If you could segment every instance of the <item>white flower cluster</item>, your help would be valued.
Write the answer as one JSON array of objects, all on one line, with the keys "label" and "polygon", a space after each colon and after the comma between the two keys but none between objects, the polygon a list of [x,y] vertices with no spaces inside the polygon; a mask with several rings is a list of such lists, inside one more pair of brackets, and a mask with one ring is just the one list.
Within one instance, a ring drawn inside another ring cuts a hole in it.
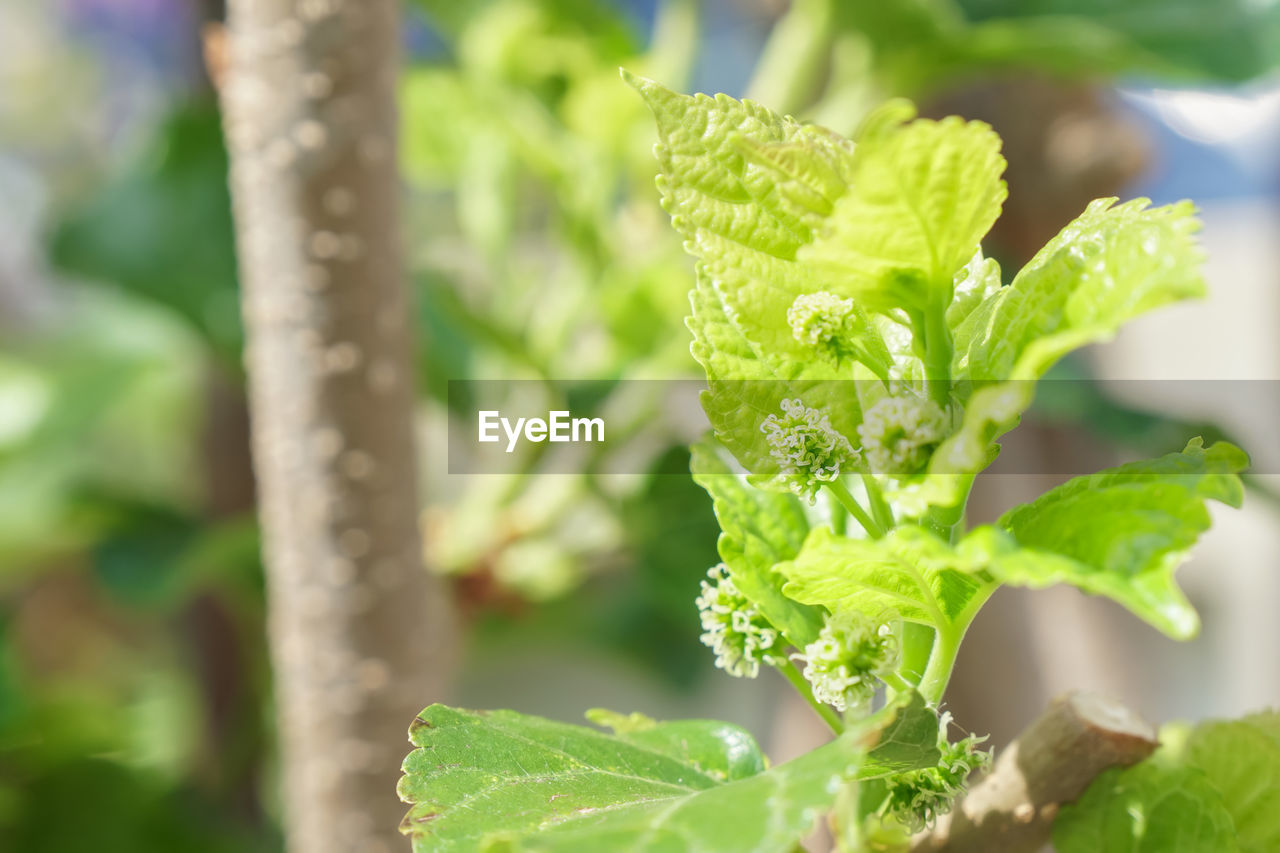
[{"label": "white flower cluster", "polygon": [[722,562],[708,571],[709,580],[701,582],[701,593],[696,600],[703,630],[701,641],[715,652],[717,666],[732,676],[753,678],[758,675],[760,663],[779,658],[781,641],[778,633],[759,612],[753,604],[736,587],[725,566]]},{"label": "white flower cluster", "polygon": [[914,832],[933,826],[938,816],[949,812],[956,798],[965,792],[968,778],[973,772],[986,769],[991,764],[991,752],[977,749],[987,738],[970,735],[953,743],[947,739],[946,732],[951,720],[949,712],[940,716],[939,748],[941,755],[938,766],[896,775],[889,782],[888,812]]},{"label": "white flower cluster", "polygon": [[770,447],[770,455],[779,468],[779,474],[795,494],[806,498],[813,504],[817,492],[823,484],[834,481],[840,476],[842,469],[850,467],[856,458],[856,453],[848,439],[833,428],[827,415],[816,409],[806,406],[799,399],[784,399],[781,404],[783,415],[774,414],[767,417],[760,427]]},{"label": "white flower cluster", "polygon": [[827,291],[820,291],[812,294],[802,294],[796,298],[787,313],[787,320],[797,341],[812,346],[839,344],[839,339],[849,331],[850,323],[854,310],[853,299],[842,299]]},{"label": "white flower cluster", "polygon": [[947,436],[948,420],[942,408],[933,401],[912,396],[900,396],[881,399],[864,413],[863,421],[857,429],[867,463],[873,472],[879,474],[907,475],[917,472],[926,463],[933,448]]},{"label": "white flower cluster", "polygon": [[861,613],[849,612],[834,616],[829,616],[817,639],[805,647],[803,654],[794,656],[806,663],[804,674],[812,687],[815,699],[843,711],[849,708],[863,706],[873,697],[878,677],[892,672],[898,666],[900,646],[892,618],[877,624]]}]

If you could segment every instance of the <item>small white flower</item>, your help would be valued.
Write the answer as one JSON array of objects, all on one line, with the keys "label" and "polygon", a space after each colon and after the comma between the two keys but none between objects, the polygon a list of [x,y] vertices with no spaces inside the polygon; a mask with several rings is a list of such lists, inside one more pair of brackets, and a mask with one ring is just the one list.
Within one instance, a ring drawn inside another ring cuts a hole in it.
[{"label": "small white flower", "polygon": [[784,399],[781,404],[783,415],[774,414],[767,417],[760,427],[770,447],[770,455],[779,468],[778,474],[793,492],[813,502],[816,494],[823,484],[834,481],[856,460],[856,453],[848,439],[833,428],[827,415],[816,409],[806,406],[799,399]]},{"label": "small white flower", "polygon": [[933,826],[938,816],[949,812],[956,798],[965,792],[968,778],[973,772],[986,769],[991,764],[991,752],[977,749],[987,738],[970,735],[953,743],[949,741],[946,734],[950,723],[950,713],[940,715],[939,749],[941,756],[937,766],[900,774],[890,779],[887,811],[914,832]]},{"label": "small white flower", "polygon": [[916,472],[926,463],[933,448],[946,437],[948,426],[947,416],[941,407],[933,401],[912,396],[883,398],[865,412],[858,433],[866,460],[872,471],[879,474],[909,475]]},{"label": "small white flower", "polygon": [[805,647],[803,654],[794,657],[806,663],[804,674],[812,687],[815,699],[843,711],[851,707],[865,706],[872,699],[879,677],[891,673],[899,663],[899,644],[894,619],[887,619],[878,625],[861,613],[849,612],[828,617],[817,639]]},{"label": "small white flower", "polygon": [[696,600],[703,631],[700,640],[716,653],[716,665],[732,676],[753,678],[758,675],[760,662],[772,662],[779,657],[780,638],[778,633],[759,612],[755,606],[737,589],[725,565],[721,563],[708,570],[708,581],[701,582],[701,593]]},{"label": "small white flower", "polygon": [[840,339],[849,332],[854,313],[853,299],[842,299],[827,291],[820,291],[815,293],[799,295],[787,311],[787,319],[796,341],[813,346],[833,344],[839,345]]}]

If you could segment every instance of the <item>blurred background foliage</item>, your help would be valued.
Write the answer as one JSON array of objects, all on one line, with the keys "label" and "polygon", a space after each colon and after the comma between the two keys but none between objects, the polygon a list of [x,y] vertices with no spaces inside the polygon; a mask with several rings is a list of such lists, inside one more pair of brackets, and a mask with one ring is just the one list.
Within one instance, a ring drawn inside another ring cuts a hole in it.
[{"label": "blurred background foliage", "polygon": [[[15,0],[0,9],[0,790],[0,850],[82,851],[81,826],[92,825],[95,850],[275,851],[270,685],[263,644],[263,595],[249,462],[234,249],[216,92],[219,3],[173,0]],[[927,114],[956,111],[992,122],[1007,137],[1011,212],[990,248],[1000,259],[1019,263],[1092,197],[1114,193],[1144,170],[1150,145],[1106,88],[1116,75],[1181,83],[1236,83],[1267,75],[1280,61],[1280,6],[1243,0],[795,0],[790,4],[765,0],[423,0],[406,8],[402,151],[409,255],[417,291],[423,440],[440,447],[452,413],[448,379],[525,379],[555,409],[562,380],[668,379],[694,375],[683,324],[692,270],[655,200],[651,118],[616,76],[619,65],[679,89],[729,90],[849,133],[872,103],[894,94],[917,98]],[[716,528],[707,499],[688,477],[659,475],[687,467],[686,435],[634,384],[613,390],[648,474],[610,476],[604,459],[575,475],[537,476],[547,462],[534,452],[510,475],[451,477],[439,452],[424,466],[426,565],[448,575],[466,626],[460,654],[474,662],[529,643],[585,644],[689,689],[707,672],[691,600],[715,553]],[[1113,443],[1180,446],[1189,427],[1121,408],[1077,383],[1070,399],[1047,398],[1039,413],[1046,422],[1102,425]]]}]

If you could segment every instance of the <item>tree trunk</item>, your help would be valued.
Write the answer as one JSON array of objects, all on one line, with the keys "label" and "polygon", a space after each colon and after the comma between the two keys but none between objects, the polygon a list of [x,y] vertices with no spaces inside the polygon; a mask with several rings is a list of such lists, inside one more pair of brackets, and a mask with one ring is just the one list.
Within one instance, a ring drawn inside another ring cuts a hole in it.
[{"label": "tree trunk", "polygon": [[408,302],[399,247],[395,93],[398,68],[398,3],[394,0],[230,0],[226,76],[221,82],[243,288],[254,451],[268,580],[269,620],[282,763],[288,849],[294,853],[384,853],[404,846],[396,830],[404,809],[394,793],[408,725],[446,680],[439,658],[449,609],[422,569],[418,534]]}]

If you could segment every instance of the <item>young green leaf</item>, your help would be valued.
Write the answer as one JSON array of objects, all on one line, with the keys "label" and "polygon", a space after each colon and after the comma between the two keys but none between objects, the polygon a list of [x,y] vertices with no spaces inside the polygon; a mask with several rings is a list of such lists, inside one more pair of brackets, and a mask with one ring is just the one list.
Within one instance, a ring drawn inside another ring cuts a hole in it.
[{"label": "young green leaf", "polygon": [[826,280],[795,260],[796,250],[812,238],[812,227],[827,215],[844,190],[852,145],[835,134],[774,115],[758,105],[725,97],[684,96],[641,78],[627,77],[653,110],[658,126],[659,185],[665,207],[698,263],[689,327],[694,336],[693,354],[705,369],[711,384],[703,402],[716,435],[747,469],[767,480],[778,474],[778,465],[760,429],[765,421],[780,412],[784,400],[799,399],[830,414],[836,431],[847,436],[857,427],[859,408],[854,384],[825,381],[852,377],[855,363],[866,364],[873,374],[887,379],[892,361],[878,326],[845,294],[831,293]]},{"label": "young green leaf", "polygon": [[783,589],[786,595],[804,604],[821,605],[832,611],[855,610],[875,619],[892,610],[902,619],[942,629],[966,625],[973,612],[971,608],[992,585],[980,574],[981,562],[972,561],[923,528],[908,525],[896,528],[880,540],[850,539],[834,535],[826,528],[814,529],[796,559],[779,565],[777,570],[788,579]]},{"label": "young green leaf", "polygon": [[980,528],[967,536],[960,549],[975,560],[987,559],[989,571],[1001,582],[1036,587],[1067,582],[1085,591],[1111,597],[1159,629],[1178,639],[1195,635],[1199,620],[1173,579],[1174,572],[1201,533],[1210,527],[1207,499],[1239,507],[1243,490],[1238,474],[1249,462],[1243,451],[1222,441],[1206,449],[1198,438],[1181,451],[1153,460],[1129,464],[1073,480],[1004,515],[994,528]]},{"label": "young green leaf", "polygon": [[1152,209],[1144,198],[1113,206],[1115,199],[1098,199],[1052,240],[1020,271],[1011,284],[992,295],[965,319],[954,335],[957,343],[953,373],[970,381],[1037,380],[1060,356],[1083,345],[1109,339],[1123,323],[1149,310],[1177,300],[1203,295],[1204,285],[1200,270],[1203,254],[1194,237],[1199,225],[1189,201]]},{"label": "young green leaf", "polygon": [[702,234],[709,234],[775,258],[794,259],[796,249],[810,238],[798,217],[787,216],[782,205],[763,202],[776,181],[776,169],[757,170],[748,162],[739,138],[744,137],[760,143],[786,143],[795,138],[802,125],[751,101],[738,101],[726,95],[683,95],[649,80],[623,73],[624,79],[637,90],[653,112],[657,123],[659,142],[655,149],[661,170],[658,181],[664,209],[672,216],[673,226],[691,243],[690,251],[701,256],[695,243]]},{"label": "young green leaf", "polygon": [[975,307],[951,311],[955,349],[952,366],[958,397],[967,404],[960,428],[937,448],[928,467],[929,476],[903,484],[893,496],[908,516],[920,516],[931,506],[952,507],[964,499],[971,477],[987,467],[999,453],[998,437],[1015,427],[1034,399],[1034,383],[1063,355],[1085,345],[1109,339],[1127,321],[1158,306],[1204,293],[1200,269],[1202,253],[1193,235],[1199,227],[1190,202],[1151,209],[1143,198],[1113,207],[1114,198],[1094,202],[1034,257],[1007,288],[985,288],[989,295]]},{"label": "young green leaf", "polygon": [[[995,259],[986,258],[979,249],[956,276],[953,299],[946,312],[946,324],[954,330],[953,335],[960,335],[959,329],[967,318],[981,305],[1000,290],[1003,284],[999,264]],[[967,349],[967,340],[956,336],[953,342],[957,350]]]},{"label": "young green leaf", "polygon": [[1098,777],[1079,800],[1064,807],[1053,825],[1053,844],[1060,853],[1240,853],[1231,817],[1221,796],[1202,771],[1159,754],[1131,768],[1108,770]]},{"label": "young green leaf", "polygon": [[822,626],[821,612],[816,608],[800,604],[781,593],[783,578],[774,567],[799,553],[809,529],[809,523],[800,501],[792,495],[763,491],[752,487],[728,465],[713,442],[705,440],[693,445],[691,466],[694,478],[712,497],[716,515],[722,530],[717,547],[736,585],[793,646],[801,648],[815,639]]},{"label": "young green leaf", "polygon": [[955,274],[972,258],[977,246],[998,217],[1007,191],[1001,176],[1005,167],[998,136],[987,125],[951,117],[941,121],[919,120],[905,123],[900,101],[873,115],[858,136],[849,190],[837,203],[818,240],[800,251],[800,260],[815,265],[830,279],[851,290],[872,310],[888,312],[903,308],[922,310],[929,305],[945,307],[950,304]]},{"label": "young green leaf", "polygon": [[[846,189],[852,154],[852,143],[828,131],[776,115],[758,104],[724,96],[683,96],[646,79],[624,75],[651,107],[658,125],[659,186],[663,204],[706,280],[700,287],[713,287],[725,315],[738,325],[771,375],[784,379],[805,375],[828,377],[838,375],[827,362],[793,358],[802,349],[786,319],[796,297],[825,290],[826,282],[796,260],[797,249],[812,240],[814,227],[820,224]],[[886,372],[888,355],[876,329],[860,317],[851,333],[871,360]],[[703,360],[712,378],[748,379],[755,375],[724,374]],[[691,324],[696,337],[705,320]]]},{"label": "young green leaf", "polygon": [[630,851],[634,853],[677,849],[691,853],[733,853],[740,850],[790,851],[819,815],[828,808],[842,782],[936,764],[937,718],[916,695],[904,698],[826,746],[766,771],[723,783],[693,764],[678,737],[650,744],[633,742],[644,731],[617,738],[592,730],[505,711],[482,713],[432,706],[421,713],[410,734],[417,749],[406,759],[399,792],[412,806],[402,826],[418,851]]}]

